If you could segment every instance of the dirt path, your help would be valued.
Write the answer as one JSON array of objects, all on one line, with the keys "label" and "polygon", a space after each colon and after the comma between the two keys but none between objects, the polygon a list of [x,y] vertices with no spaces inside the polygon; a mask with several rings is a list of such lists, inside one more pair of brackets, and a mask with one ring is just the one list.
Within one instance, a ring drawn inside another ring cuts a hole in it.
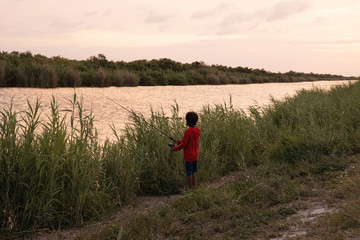
[{"label": "dirt path", "polygon": [[[135,218],[145,214],[149,211],[156,208],[172,204],[175,201],[181,197],[181,195],[171,195],[173,196],[159,197],[139,197],[137,207],[129,206],[123,208],[114,214],[106,216],[102,219],[93,223],[86,224],[85,226],[66,230],[61,230],[50,233],[41,233],[29,239],[36,240],[46,240],[50,239],[52,240],[75,239],[85,234],[89,236],[95,235],[103,229],[109,226],[114,222],[125,222],[132,218]],[[287,219],[287,221],[290,226],[287,230],[281,233],[281,236],[270,239],[273,240],[298,239],[306,239],[307,230],[310,225],[315,222],[317,218],[335,210],[334,208],[330,207],[326,201],[319,199],[308,203],[308,208],[304,210],[301,210]]]},{"label": "dirt path", "polygon": [[[352,163],[350,166],[339,174],[337,178],[336,184],[331,187],[327,188],[323,186],[316,184],[313,187],[312,192],[314,193],[312,197],[300,198],[297,202],[304,206],[302,209],[298,210],[295,214],[288,217],[285,221],[288,226],[278,237],[269,240],[284,240],[289,239],[304,240],[309,239],[307,234],[311,233],[312,227],[316,222],[317,224],[318,219],[329,214],[334,213],[340,209],[344,205],[344,201],[338,198],[334,198],[334,192],[337,188],[343,184],[345,179],[348,179],[350,172],[354,171],[354,169],[360,167],[360,166],[355,167]],[[356,157],[352,157],[355,159]]]},{"label": "dirt path", "polygon": [[[136,203],[122,208],[115,213],[104,216],[102,219],[92,223],[86,224],[82,227],[76,227],[71,229],[54,231],[50,233],[46,232],[41,232],[37,234],[37,235],[27,239],[30,240],[55,240],[74,239],[81,236],[85,234],[89,235],[94,235],[103,229],[109,226],[114,222],[126,222],[132,218],[141,216],[147,214],[150,210],[165,206],[170,205],[178,199],[184,195],[178,194],[175,195],[167,196],[144,196],[138,197]],[[238,178],[241,172],[232,172],[225,176],[212,183],[208,184],[211,187],[216,188],[228,183],[235,182]]]},{"label": "dirt path", "polygon": [[[58,239],[75,239],[82,236],[94,236],[102,230],[111,226],[115,222],[127,222],[131,219],[139,217],[146,214],[151,210],[161,207],[170,205],[180,198],[184,196],[184,194],[176,194],[178,195],[164,196],[148,196],[138,197],[135,206],[127,206],[119,210],[115,213],[104,216],[101,220],[87,224],[82,227],[76,227],[72,229],[58,231],[50,233],[46,232],[38,234],[29,239],[37,240]],[[298,239],[305,239],[309,229],[313,223],[315,223],[318,218],[337,209],[339,203],[331,204],[326,200],[331,196],[331,190],[329,191],[321,191],[321,194],[315,194],[311,197],[308,197],[297,200],[303,207],[294,214],[285,219],[284,223],[288,227],[275,238],[270,239],[273,240]],[[240,172],[233,172],[207,185],[213,188],[217,188],[236,181],[240,178],[243,172],[239,171]],[[318,188],[312,191],[317,192]]]},{"label": "dirt path", "polygon": [[298,239],[307,239],[306,236],[308,232],[309,227],[314,223],[315,223],[318,218],[326,214],[327,213],[331,213],[337,209],[329,204],[326,200],[319,198],[314,199],[308,199],[300,200],[304,204],[306,204],[306,209],[300,210],[295,214],[287,218],[286,221],[289,226],[286,231],[282,232],[280,236],[275,238],[269,239],[272,240]]},{"label": "dirt path", "polygon": [[122,208],[115,213],[104,216],[102,219],[92,223],[86,224],[82,227],[76,227],[71,229],[65,230],[60,230],[50,233],[40,233],[36,236],[28,238],[34,240],[45,240],[49,239],[54,240],[73,239],[80,236],[85,234],[90,235],[94,235],[106,227],[111,225],[114,221],[118,222],[127,221],[132,218],[146,214],[149,211],[156,208],[172,204],[172,203],[182,196],[180,195],[173,195],[171,196],[150,196],[138,197],[137,201],[135,206],[130,205]]}]

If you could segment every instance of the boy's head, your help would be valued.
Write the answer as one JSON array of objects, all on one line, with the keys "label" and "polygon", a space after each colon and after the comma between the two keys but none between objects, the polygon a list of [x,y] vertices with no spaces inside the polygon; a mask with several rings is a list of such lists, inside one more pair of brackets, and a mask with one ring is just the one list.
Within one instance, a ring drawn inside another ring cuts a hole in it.
[{"label": "boy's head", "polygon": [[198,117],[197,113],[193,112],[188,112],[186,115],[186,121],[188,126],[193,127],[197,124],[198,118]]}]

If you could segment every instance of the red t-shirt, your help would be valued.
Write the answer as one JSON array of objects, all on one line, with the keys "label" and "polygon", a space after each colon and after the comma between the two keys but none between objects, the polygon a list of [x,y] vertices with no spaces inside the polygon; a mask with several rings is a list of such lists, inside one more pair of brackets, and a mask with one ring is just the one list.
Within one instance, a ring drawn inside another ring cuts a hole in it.
[{"label": "red t-shirt", "polygon": [[186,162],[190,162],[197,161],[199,152],[199,138],[201,134],[200,130],[196,127],[189,127],[185,132],[183,138],[178,145],[172,148],[172,151],[178,151],[182,149],[183,149],[183,157]]}]

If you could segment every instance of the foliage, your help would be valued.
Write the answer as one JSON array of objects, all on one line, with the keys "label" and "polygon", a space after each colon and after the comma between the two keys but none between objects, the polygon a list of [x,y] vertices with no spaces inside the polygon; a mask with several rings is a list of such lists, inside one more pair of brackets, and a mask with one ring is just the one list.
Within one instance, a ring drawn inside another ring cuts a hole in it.
[{"label": "foliage", "polygon": [[291,71],[286,73],[273,73],[263,70],[238,67],[234,68],[218,65],[213,65],[209,66],[202,62],[184,63],[184,64],[165,58],[154,60],[138,60],[128,63],[121,61],[116,62],[107,60],[103,54],[98,54],[98,56],[92,56],[86,60],[77,61],[64,58],[58,56],[49,58],[39,54],[34,55],[30,52],[21,53],[17,52],[0,52],[0,87],[39,87],[43,88],[66,87],[78,87],[82,86],[86,87],[131,86],[175,85],[226,84],[240,84],[274,82],[294,82],[303,81],[326,80],[355,79],[355,77],[345,77],[338,75],[306,73],[299,73]]},{"label": "foliage", "polygon": [[48,122],[44,123],[39,120],[41,103],[38,99],[34,105],[28,103],[29,111],[22,113],[16,113],[11,109],[1,112],[0,129],[0,154],[1,166],[0,183],[2,191],[1,198],[1,209],[4,209],[1,216],[2,228],[13,230],[26,229],[30,227],[46,227],[53,228],[63,225],[78,223],[98,216],[104,209],[104,200],[109,198],[106,192],[106,186],[102,185],[103,177],[99,162],[100,150],[96,138],[96,132],[93,128],[93,115],[84,113],[82,107],[74,94],[73,108],[70,112],[71,116],[70,131],[65,124],[65,116],[61,117],[59,107],[54,99],[51,104],[51,114],[48,118]]},{"label": "foliage", "polygon": [[[175,103],[171,117],[166,116],[162,110],[152,111],[148,119],[141,115],[130,114],[131,124],[127,125],[124,131],[120,134],[113,128],[116,140],[100,143],[93,125],[95,116],[83,109],[82,104],[75,93],[71,101],[73,108],[62,111],[54,98],[51,104],[51,114],[46,121],[40,120],[40,99],[34,104],[28,103],[28,112],[15,112],[10,104],[8,109],[0,110],[0,184],[2,192],[0,199],[1,217],[0,221],[2,229],[13,232],[46,227],[52,229],[75,224],[80,224],[85,220],[94,219],[116,206],[131,203],[138,194],[157,194],[166,195],[180,192],[185,186],[182,158],[182,154],[171,152],[166,143],[168,139],[157,131],[157,129],[180,140],[186,127],[185,119],[179,115],[179,106]],[[240,169],[250,169],[254,166],[277,166],[274,168],[268,167],[255,178],[244,178],[225,192],[225,199],[206,192],[200,202],[187,210],[207,210],[209,206],[228,200],[227,195],[235,194],[237,196],[232,206],[237,209],[239,203],[249,204],[249,209],[240,208],[240,212],[250,210],[251,203],[260,208],[258,227],[268,222],[269,212],[266,207],[275,206],[280,203],[285,203],[304,193],[301,188],[294,187],[292,179],[302,175],[293,173],[306,163],[312,165],[312,169],[308,174],[322,174],[333,171],[344,169],[344,165],[339,162],[341,156],[360,154],[360,82],[334,87],[328,92],[318,89],[299,91],[297,95],[282,102],[273,100],[271,105],[263,108],[251,107],[248,115],[241,110],[234,109],[231,102],[204,107],[199,113],[200,119],[198,126],[202,132],[200,140],[199,170],[198,175],[199,182],[206,182],[232,171]],[[285,168],[288,175],[284,176],[277,169]],[[192,221],[187,213],[182,222]],[[238,222],[240,216],[233,216],[239,224],[248,224]],[[273,176],[273,172],[279,173]]]}]

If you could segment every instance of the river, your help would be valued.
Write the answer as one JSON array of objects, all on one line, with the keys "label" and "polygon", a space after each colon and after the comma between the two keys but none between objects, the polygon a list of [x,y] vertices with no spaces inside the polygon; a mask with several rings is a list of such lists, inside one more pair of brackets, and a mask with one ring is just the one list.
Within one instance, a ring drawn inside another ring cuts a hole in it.
[{"label": "river", "polygon": [[249,107],[255,105],[262,107],[268,104],[271,96],[280,100],[293,95],[300,89],[310,89],[317,87],[328,90],[331,86],[348,83],[345,81],[317,81],[313,82],[281,83],[247,84],[249,85],[208,85],[186,86],[172,86],[128,87],[88,88],[67,88],[45,89],[23,88],[0,88],[0,110],[8,109],[11,103],[16,111],[28,110],[27,104],[27,100],[33,105],[38,97],[42,104],[41,110],[43,118],[49,114],[49,107],[53,95],[59,104],[61,109],[68,109],[71,107],[69,100],[73,99],[75,90],[78,98],[83,98],[83,105],[85,110],[92,111],[96,121],[95,126],[99,133],[99,139],[103,140],[108,137],[112,139],[113,135],[110,125],[114,124],[117,129],[123,129],[129,121],[129,112],[128,112],[116,104],[117,103],[126,108],[131,109],[146,116],[150,113],[151,107],[155,110],[163,109],[165,113],[170,114],[172,106],[176,102],[179,106],[180,115],[184,115],[189,110],[200,111],[203,106],[208,104],[229,103],[231,95],[233,107],[242,109],[246,112]]}]

